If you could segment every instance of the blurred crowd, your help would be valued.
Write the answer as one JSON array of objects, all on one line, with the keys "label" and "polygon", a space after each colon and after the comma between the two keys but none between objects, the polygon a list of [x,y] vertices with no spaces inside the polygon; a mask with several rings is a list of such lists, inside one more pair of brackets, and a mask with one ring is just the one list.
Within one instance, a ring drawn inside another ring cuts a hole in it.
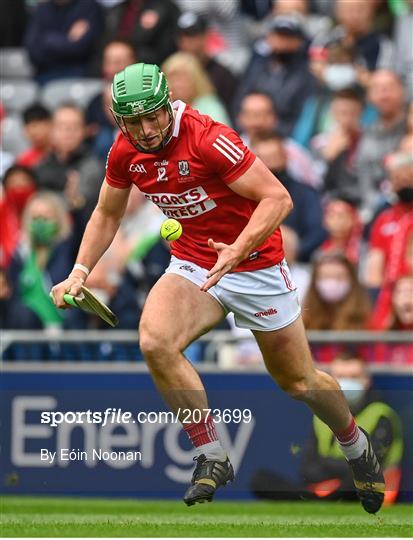
[{"label": "blurred crowd", "polygon": [[[104,174],[105,158],[118,131],[110,112],[110,82],[116,72],[137,61],[158,63],[166,74],[173,95],[216,120],[232,126],[291,193],[295,208],[282,226],[286,256],[299,289],[306,327],[310,330],[413,330],[413,0],[3,0],[0,39],[2,89],[0,106],[1,154],[0,304],[3,329],[101,329],[100,321],[77,310],[57,311],[48,299],[49,288],[69,274],[88,218],[95,205]],[[120,329],[136,329],[146,293],[163,272],[169,260],[169,247],[157,234],[164,216],[135,190],[131,194],[124,220],[112,246],[88,278],[88,286],[120,316]],[[375,349],[374,360],[413,364],[413,346]],[[326,360],[338,352],[330,351]]]}]

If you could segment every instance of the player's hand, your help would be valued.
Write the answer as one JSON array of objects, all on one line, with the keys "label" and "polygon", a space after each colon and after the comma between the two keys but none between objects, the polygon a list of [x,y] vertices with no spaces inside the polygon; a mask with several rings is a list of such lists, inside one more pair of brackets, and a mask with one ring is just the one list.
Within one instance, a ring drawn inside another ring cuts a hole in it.
[{"label": "player's hand", "polygon": [[216,250],[218,254],[218,258],[215,264],[207,274],[208,280],[201,286],[200,290],[205,292],[212,287],[217,284],[222,277],[233,269],[238,266],[242,259],[242,256],[237,249],[237,248],[231,245],[220,242],[214,242],[211,238],[207,241],[209,247]]},{"label": "player's hand", "polygon": [[79,276],[75,275],[71,275],[65,280],[54,286],[51,291],[54,304],[59,308],[64,309],[71,307],[64,301],[64,295],[69,294],[73,296],[78,296],[81,292],[81,288],[84,283],[84,279]]}]

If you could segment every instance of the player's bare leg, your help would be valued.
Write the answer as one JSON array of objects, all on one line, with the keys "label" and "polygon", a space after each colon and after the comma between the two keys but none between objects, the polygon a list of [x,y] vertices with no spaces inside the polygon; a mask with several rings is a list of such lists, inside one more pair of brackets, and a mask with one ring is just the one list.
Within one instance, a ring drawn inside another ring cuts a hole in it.
[{"label": "player's bare leg", "polygon": [[188,411],[202,411],[202,418],[200,422],[197,412],[191,421],[182,425],[197,450],[197,465],[190,486],[185,495],[184,500],[188,505],[212,500],[215,490],[233,479],[233,470],[225,452],[219,442],[213,420],[204,410],[209,408],[205,390],[199,375],[182,353],[191,342],[217,324],[225,315],[223,308],[211,295],[200,291],[198,286],[178,275],[170,273],[162,276],[152,289],[147,298],[140,323],[140,347],[159,391],[172,410],[177,414],[180,409],[180,420],[188,422]]},{"label": "player's bare leg", "polygon": [[364,508],[371,513],[375,513],[380,509],[384,496],[384,477],[373,450],[367,433],[357,427],[344,397],[338,384],[333,377],[315,368],[309,347],[301,317],[294,322],[281,330],[269,332],[253,331],[264,358],[267,369],[282,389],[294,398],[304,401],[320,419],[326,423],[333,431],[352,469],[356,488]]},{"label": "player's bare leg", "polygon": [[217,324],[224,316],[223,308],[211,295],[200,292],[197,286],[181,276],[169,273],[162,276],[152,289],[147,298],[141,318],[139,331],[140,337],[140,347],[159,391],[172,410],[177,413],[179,408],[196,408],[201,409],[207,407],[207,399],[204,387],[198,374],[191,364],[182,353],[191,342]]},{"label": "player's bare leg", "polygon": [[280,330],[269,332],[253,331],[254,335],[262,353],[267,369],[281,388],[294,398],[303,400],[308,404],[316,415],[328,425],[335,432],[343,430],[347,427],[352,417],[347,403],[338,384],[330,375],[315,368],[305,333],[301,318],[300,316],[294,323]]}]

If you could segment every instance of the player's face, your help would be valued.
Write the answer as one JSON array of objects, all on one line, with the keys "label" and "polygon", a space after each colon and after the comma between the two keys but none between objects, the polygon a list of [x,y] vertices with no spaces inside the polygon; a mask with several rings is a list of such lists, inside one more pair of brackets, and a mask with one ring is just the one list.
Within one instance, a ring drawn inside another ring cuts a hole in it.
[{"label": "player's face", "polygon": [[149,151],[152,150],[156,151],[161,146],[163,141],[166,136],[171,124],[171,118],[166,108],[164,107],[146,115],[141,115],[124,119],[125,127],[128,135],[132,141],[142,148]]}]

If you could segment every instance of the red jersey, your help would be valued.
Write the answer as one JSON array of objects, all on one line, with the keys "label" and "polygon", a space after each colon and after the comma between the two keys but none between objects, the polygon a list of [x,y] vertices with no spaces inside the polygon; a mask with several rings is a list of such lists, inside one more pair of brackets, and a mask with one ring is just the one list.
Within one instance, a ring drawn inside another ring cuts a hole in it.
[{"label": "red jersey", "polygon": [[[249,169],[256,157],[243,143],[237,134],[230,128],[213,120],[208,116],[202,115],[181,101],[173,103],[176,114],[172,138],[165,148],[155,153],[141,153],[120,133],[116,139],[108,155],[106,170],[106,181],[110,186],[122,189],[135,184],[143,194],[160,208],[166,217],[177,219],[183,226],[183,235],[171,244],[172,255],[195,263],[207,269],[211,268],[217,260],[217,253],[207,245],[208,239],[229,244],[233,243],[247,224],[258,203],[236,194],[229,186]],[[279,228],[256,249],[233,271],[249,271],[268,267],[280,262],[284,257],[281,234]]]},{"label": "red jersey", "polygon": [[378,216],[373,225],[370,236],[370,248],[375,248],[384,252],[387,258],[395,241],[397,241],[400,237],[400,230],[404,223],[408,221],[411,222],[413,218],[413,206],[399,202],[390,208],[384,211]]},{"label": "red jersey", "polygon": [[34,148],[30,148],[19,155],[16,161],[17,164],[30,168],[34,168],[47,156],[48,152],[44,151]]}]

